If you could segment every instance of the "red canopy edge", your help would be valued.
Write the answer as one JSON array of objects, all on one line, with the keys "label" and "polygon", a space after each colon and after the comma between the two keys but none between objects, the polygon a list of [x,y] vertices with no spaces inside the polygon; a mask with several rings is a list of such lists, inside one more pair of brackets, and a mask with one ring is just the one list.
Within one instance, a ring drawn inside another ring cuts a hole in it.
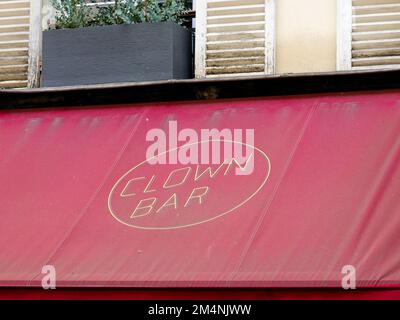
[{"label": "red canopy edge", "polygon": [[400,290],[378,289],[349,290],[337,289],[250,289],[243,288],[239,289],[161,289],[116,289],[96,288],[88,289],[82,288],[76,289],[76,288],[49,290],[44,290],[40,288],[2,288],[0,291],[0,300],[13,300],[17,299],[30,300],[95,300],[109,299],[126,300],[257,300],[261,299],[270,300],[371,300],[400,300]]}]

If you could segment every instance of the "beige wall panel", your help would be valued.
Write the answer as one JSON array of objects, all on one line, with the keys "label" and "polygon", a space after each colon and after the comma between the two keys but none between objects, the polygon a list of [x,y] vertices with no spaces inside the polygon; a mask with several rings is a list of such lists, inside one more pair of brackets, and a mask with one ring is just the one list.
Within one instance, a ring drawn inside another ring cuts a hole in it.
[{"label": "beige wall panel", "polygon": [[277,8],[276,13],[276,73],[283,73],[322,72],[336,70],[336,0],[277,0],[276,3]]}]

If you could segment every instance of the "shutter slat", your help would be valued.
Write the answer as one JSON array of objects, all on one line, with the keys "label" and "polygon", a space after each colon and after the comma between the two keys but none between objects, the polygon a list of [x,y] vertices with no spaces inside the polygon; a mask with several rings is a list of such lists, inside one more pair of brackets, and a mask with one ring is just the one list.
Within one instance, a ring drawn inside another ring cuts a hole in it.
[{"label": "shutter slat", "polygon": [[24,48],[28,48],[29,42],[28,40],[21,40],[17,41],[4,41],[0,42],[0,51],[3,49],[11,49]]},{"label": "shutter slat", "polygon": [[29,0],[17,1],[6,1],[2,0],[4,1],[0,1],[0,10],[13,9],[18,9],[22,8],[25,9],[30,7],[30,2]]},{"label": "shutter slat", "polygon": [[358,32],[365,31],[371,31],[388,30],[399,29],[400,27],[400,21],[386,21],[384,22],[361,23],[354,23],[353,26],[353,31],[360,31]]},{"label": "shutter slat", "polygon": [[223,50],[240,49],[244,47],[245,46],[248,48],[261,48],[265,46],[265,41],[243,41],[239,42],[225,42],[207,43],[207,50]]},{"label": "shutter slat", "polygon": [[264,57],[265,53],[264,50],[233,50],[229,51],[223,51],[211,52],[207,52],[207,59],[223,58],[248,57]]},{"label": "shutter slat", "polygon": [[374,40],[354,41],[352,45],[353,50],[354,49],[364,49],[383,48],[388,48],[392,47],[397,46],[400,44],[400,38],[397,39],[392,39]]},{"label": "shutter slat", "polygon": [[0,81],[22,81],[26,80],[27,77],[27,73],[15,74],[10,73],[4,74],[0,73]]},{"label": "shutter slat", "polygon": [[0,74],[17,73],[22,73],[27,72],[28,68],[28,67],[27,63],[26,65],[16,65],[0,66]]},{"label": "shutter slat", "polygon": [[352,37],[353,41],[372,40],[383,40],[387,39],[400,38],[400,30],[387,30],[383,31],[379,31],[361,32],[354,32],[352,33]]},{"label": "shutter slat", "polygon": [[354,58],[353,57],[352,62],[354,66],[359,66],[380,65],[387,65],[400,64],[400,56],[389,56],[387,57],[381,57],[361,58]]},{"label": "shutter slat", "polygon": [[0,33],[18,32],[29,32],[29,25],[27,24],[25,25],[0,25]]},{"label": "shutter slat", "polygon": [[365,6],[369,5],[386,4],[391,4],[398,3],[398,0],[353,0],[353,5],[356,6]]},{"label": "shutter slat", "polygon": [[0,26],[17,25],[25,25],[29,24],[29,16],[23,17],[25,16],[20,16],[18,17],[0,17]]},{"label": "shutter slat", "polygon": [[[216,1],[208,0],[207,4],[207,8],[219,8],[239,6],[246,6],[250,5],[261,4],[263,5],[265,2],[265,0],[232,0],[220,1],[222,0]],[[202,0],[205,1],[207,0]]]},{"label": "shutter slat", "polygon": [[28,81],[26,80],[21,81],[17,80],[18,81],[13,80],[11,81],[0,81],[0,88],[26,88],[28,84]]},{"label": "shutter slat", "polygon": [[255,13],[257,14],[237,15],[216,16],[207,19],[207,21],[208,25],[219,24],[228,24],[232,23],[249,22],[257,22],[261,21],[264,22],[265,20],[265,14],[263,13]]},{"label": "shutter slat", "polygon": [[353,15],[353,20],[357,23],[362,23],[381,22],[385,22],[398,21],[400,18],[400,12],[392,12],[390,13],[379,13],[375,14],[357,15]]},{"label": "shutter slat", "polygon": [[386,13],[390,13],[396,11],[400,11],[400,3],[394,3],[392,4],[379,4],[371,5],[357,6],[353,6],[353,12],[354,12],[361,15],[362,14],[367,14]]},{"label": "shutter slat", "polygon": [[398,69],[400,68],[400,64],[395,64],[391,65],[390,64],[386,65],[377,65],[359,66],[353,66],[352,70],[379,70],[390,69],[394,69],[394,68]]},{"label": "shutter slat", "polygon": [[262,65],[257,65],[237,66],[226,66],[218,68],[214,68],[214,67],[210,68],[206,68],[206,73],[212,75],[218,74],[221,75],[225,74],[227,75],[244,73],[263,72],[264,70],[264,64],[260,64]]},{"label": "shutter slat", "polygon": [[265,62],[263,57],[256,57],[254,58],[240,58],[226,59],[228,58],[222,59],[209,59],[207,62],[207,67],[217,67],[232,66],[253,65],[253,64],[257,65],[261,65]]},{"label": "shutter slat", "polygon": [[0,57],[0,66],[19,65],[27,65],[28,63],[28,58],[26,57]]},{"label": "shutter slat", "polygon": [[352,51],[352,55],[354,58],[371,57],[375,57],[394,56],[399,55],[400,57],[400,47],[395,47],[393,48],[385,48],[379,49],[381,48],[376,49],[376,48],[373,49],[355,50]]},{"label": "shutter slat", "polygon": [[229,7],[218,8],[208,9],[207,12],[207,16],[210,17],[216,16],[235,15],[242,14],[242,15],[246,14],[263,13],[265,12],[265,8],[264,5],[249,5],[245,6]]},{"label": "shutter slat", "polygon": [[0,57],[19,57],[23,56],[27,57],[28,55],[28,48],[23,48],[25,49],[1,49],[0,52]]},{"label": "shutter slat", "polygon": [[24,8],[22,9],[0,9],[0,17],[20,17],[29,16],[29,9],[24,9]]},{"label": "shutter slat", "polygon": [[247,31],[252,31],[265,30],[265,26],[264,23],[259,23],[255,24],[248,24],[228,25],[221,25],[212,27],[208,27],[207,30],[208,33],[220,33]]},{"label": "shutter slat", "polygon": [[13,32],[9,33],[0,33],[0,43],[4,41],[8,41],[25,40],[29,40],[29,32]]},{"label": "shutter slat", "polygon": [[237,40],[261,39],[265,39],[265,34],[263,30],[262,31],[256,32],[240,32],[224,33],[208,34],[207,36],[207,40],[210,41],[215,41],[219,42]]}]

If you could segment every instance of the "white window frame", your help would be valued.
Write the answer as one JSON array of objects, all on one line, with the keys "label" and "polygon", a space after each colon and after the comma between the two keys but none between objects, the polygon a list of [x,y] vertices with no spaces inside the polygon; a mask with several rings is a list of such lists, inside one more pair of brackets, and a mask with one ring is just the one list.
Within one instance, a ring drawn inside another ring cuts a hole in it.
[{"label": "white window frame", "polygon": [[[196,26],[195,49],[195,78],[206,78],[206,48],[207,26],[207,0],[198,0],[196,3]],[[265,74],[270,75],[275,73],[276,49],[276,27],[275,23],[276,19],[276,0],[265,0],[265,54]]]},{"label": "white window frame", "polygon": [[265,3],[266,18],[265,19],[266,23],[265,46],[265,74],[275,74],[276,49],[276,7],[275,0],[266,0]]},{"label": "white window frame", "polygon": [[31,88],[40,87],[41,66],[42,44],[42,0],[30,0],[30,14],[29,37],[28,62],[28,87]]},{"label": "white window frame", "polygon": [[337,71],[346,71],[352,69],[352,61],[351,63],[352,55],[352,0],[337,0],[337,64]]}]

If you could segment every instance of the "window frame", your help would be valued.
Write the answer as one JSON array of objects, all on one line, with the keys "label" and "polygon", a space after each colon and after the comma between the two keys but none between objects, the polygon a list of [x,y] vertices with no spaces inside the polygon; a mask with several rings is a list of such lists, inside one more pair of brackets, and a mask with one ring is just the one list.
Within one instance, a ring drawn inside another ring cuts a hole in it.
[{"label": "window frame", "polygon": [[336,63],[337,67],[337,71],[347,71],[352,69],[352,4],[352,0],[337,0],[337,59]]},{"label": "window frame", "polygon": [[30,0],[29,29],[28,61],[27,88],[35,88],[40,86],[41,71],[42,41],[42,0]]}]

